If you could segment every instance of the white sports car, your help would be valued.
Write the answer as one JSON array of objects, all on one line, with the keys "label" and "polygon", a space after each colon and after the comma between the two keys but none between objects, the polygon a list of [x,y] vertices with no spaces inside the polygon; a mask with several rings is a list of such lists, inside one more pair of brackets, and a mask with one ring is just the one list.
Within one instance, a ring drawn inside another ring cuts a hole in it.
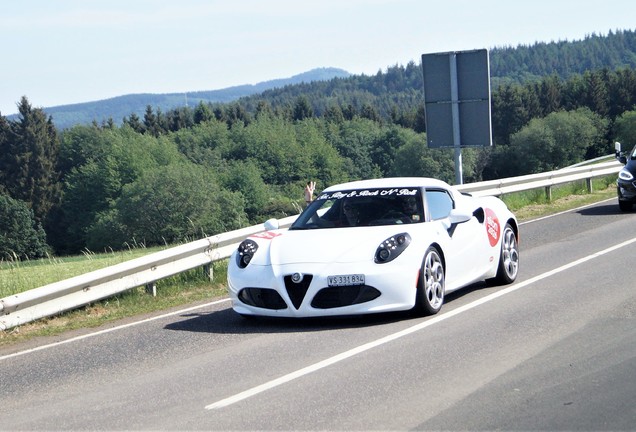
[{"label": "white sports car", "polygon": [[499,283],[511,283],[516,279],[519,265],[518,226],[516,218],[502,201],[495,197],[476,198],[459,192],[444,182],[428,178],[387,178],[346,183],[327,188],[301,213],[288,230],[278,229],[277,224],[269,220],[270,231],[248,237],[231,256],[228,271],[228,289],[235,311],[246,316],[306,317],[374,313],[414,309],[423,314],[436,314],[441,308],[446,294],[478,281],[493,279]]}]

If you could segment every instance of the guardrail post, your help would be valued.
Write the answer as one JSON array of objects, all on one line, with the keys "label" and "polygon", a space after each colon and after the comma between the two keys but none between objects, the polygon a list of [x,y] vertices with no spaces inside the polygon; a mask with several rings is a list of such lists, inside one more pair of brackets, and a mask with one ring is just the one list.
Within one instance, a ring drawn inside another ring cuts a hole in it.
[{"label": "guardrail post", "polygon": [[548,202],[551,202],[552,200],[552,195],[551,186],[546,186],[545,188],[546,198]]},{"label": "guardrail post", "polygon": [[211,264],[205,264],[203,267],[204,276],[208,278],[211,283],[213,280],[213,268]]},{"label": "guardrail post", "polygon": [[593,185],[592,178],[587,178],[586,181],[587,192],[590,193],[594,192],[593,191]]},{"label": "guardrail post", "polygon": [[151,294],[154,298],[157,295],[156,282],[153,282],[146,285],[145,288],[146,293]]}]

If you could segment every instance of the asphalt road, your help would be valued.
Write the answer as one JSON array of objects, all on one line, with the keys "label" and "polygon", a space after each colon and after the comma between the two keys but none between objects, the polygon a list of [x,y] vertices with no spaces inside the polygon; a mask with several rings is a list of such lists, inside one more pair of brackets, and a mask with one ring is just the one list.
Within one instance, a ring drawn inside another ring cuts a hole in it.
[{"label": "asphalt road", "polygon": [[70,339],[68,334],[56,341],[48,340],[0,350],[0,430],[508,430],[636,430],[636,294],[632,261],[636,253],[636,214],[621,214],[613,201],[521,225],[521,269],[517,283],[496,288],[478,284],[448,298],[440,314],[422,319],[403,314],[321,320],[245,320],[233,313],[227,300],[120,327],[111,326]]}]

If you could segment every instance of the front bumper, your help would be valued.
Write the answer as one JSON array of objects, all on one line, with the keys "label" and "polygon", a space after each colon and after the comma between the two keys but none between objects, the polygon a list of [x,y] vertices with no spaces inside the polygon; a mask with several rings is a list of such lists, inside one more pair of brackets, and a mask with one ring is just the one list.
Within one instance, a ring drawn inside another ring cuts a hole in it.
[{"label": "front bumper", "polygon": [[[351,263],[326,264],[293,264],[277,266],[250,266],[245,269],[234,268],[228,272],[228,291],[235,311],[244,315],[253,315],[287,317],[304,317],[350,315],[405,310],[411,309],[415,305],[416,290],[419,268],[393,262],[386,264],[366,264],[357,266]],[[329,287],[328,275],[365,274],[365,284]],[[303,275],[300,282],[293,282],[292,275],[296,273]]]},{"label": "front bumper", "polygon": [[623,181],[619,179],[617,182],[617,196],[620,201],[626,201],[636,203],[636,181],[632,182]]}]

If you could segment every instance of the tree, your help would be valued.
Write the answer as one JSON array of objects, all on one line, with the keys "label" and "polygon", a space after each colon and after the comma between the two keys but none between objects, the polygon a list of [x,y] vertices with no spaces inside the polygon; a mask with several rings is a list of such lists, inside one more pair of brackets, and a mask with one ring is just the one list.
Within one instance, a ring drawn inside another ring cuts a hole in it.
[{"label": "tree", "polygon": [[397,150],[392,170],[390,175],[395,176],[416,176],[437,178],[448,182],[452,184],[454,181],[454,163],[451,151],[447,149],[429,149],[426,143],[426,139],[423,135],[418,139],[411,139]]},{"label": "tree", "polygon": [[167,132],[167,122],[163,114],[158,107],[155,113],[150,105],[148,105],[145,112],[143,121],[145,133],[149,134],[153,136],[157,137]]},{"label": "tree", "polygon": [[1,133],[5,136],[0,138],[3,152],[0,156],[0,166],[2,170],[0,181],[11,197],[26,202],[33,211],[36,221],[43,222],[53,205],[58,201],[60,188],[59,177],[57,170],[58,146],[57,133],[51,119],[47,117],[42,109],[32,108],[26,97],[22,97],[18,106],[19,112],[19,120],[9,122],[10,133],[6,128],[6,124],[0,126]]},{"label": "tree", "polygon": [[307,118],[313,117],[313,110],[311,106],[307,97],[305,96],[301,96],[297,98],[297,99],[294,105],[293,112],[293,121],[301,121]]},{"label": "tree", "polygon": [[182,129],[190,127],[194,124],[194,120],[192,112],[193,111],[186,107],[182,107],[170,110],[167,115],[167,130],[173,132]]},{"label": "tree", "polygon": [[414,128],[415,132],[420,133],[425,133],[426,131],[426,121],[425,108],[423,104],[418,106],[416,111]]},{"label": "tree", "polygon": [[41,224],[35,221],[33,212],[25,202],[13,199],[6,195],[0,193],[0,260],[11,260],[15,258],[22,259],[31,259],[44,257],[49,252],[49,248],[46,242],[46,236]]},{"label": "tree", "polygon": [[371,157],[373,147],[382,133],[382,129],[379,124],[370,120],[357,117],[351,121],[345,121],[339,126],[336,134],[330,135],[326,138],[337,150],[344,159],[344,168],[349,178],[354,179],[366,179],[380,177],[382,173],[378,165],[374,163]]},{"label": "tree", "polygon": [[614,126],[615,130],[615,138],[624,145],[624,150],[630,149],[636,145],[636,111],[627,111],[617,118]]},{"label": "tree", "polygon": [[558,111],[562,106],[562,83],[560,79],[557,75],[552,75],[543,79],[539,87],[539,97],[540,105],[543,109],[543,111],[546,115],[552,112]]},{"label": "tree", "polygon": [[214,115],[211,108],[210,108],[209,104],[204,104],[201,100],[194,111],[193,120],[195,124],[203,123],[212,120],[214,117]]},{"label": "tree", "polygon": [[509,142],[509,137],[523,127],[527,123],[528,119],[527,112],[523,104],[522,93],[520,86],[505,85],[499,88],[493,95],[493,108],[492,119],[493,139],[496,145],[507,145]]},{"label": "tree", "polygon": [[297,190],[303,189],[307,181],[316,181],[319,188],[323,188],[327,186],[349,180],[348,176],[344,169],[344,161],[337,151],[327,140],[321,126],[324,126],[337,128],[337,125],[328,121],[326,126],[323,121],[316,119],[310,119],[294,124],[297,141],[301,147],[302,151],[307,157],[307,164],[303,172],[306,177],[298,179]]},{"label": "tree", "polygon": [[378,138],[372,146],[371,151],[371,158],[374,164],[378,166],[384,175],[387,175],[392,168],[396,153],[408,140],[413,138],[414,133],[412,132],[409,134],[407,129],[405,129],[393,126],[381,135]]},{"label": "tree", "polygon": [[243,196],[245,204],[245,211],[251,223],[258,223],[263,222],[263,211],[272,195],[269,188],[263,180],[259,169],[253,161],[249,160],[247,161],[238,161],[231,164],[226,173],[221,176],[221,184],[227,189],[234,192],[238,192]]},{"label": "tree", "polygon": [[551,114],[542,119],[534,119],[525,127],[511,137],[511,146],[516,150],[515,155],[509,163],[518,163],[520,171],[514,174],[518,175],[543,172],[565,167],[584,160],[589,148],[593,147],[602,141],[607,123],[600,120],[598,115],[594,114],[587,107],[574,111],[560,111]]},{"label": "tree", "polygon": [[6,189],[5,183],[8,179],[5,180],[11,166],[11,154],[10,152],[13,140],[11,128],[5,117],[0,115],[0,192]]},{"label": "tree", "polygon": [[144,126],[141,121],[139,117],[136,113],[132,113],[127,119],[126,116],[123,120],[123,124],[125,124],[129,126],[134,130],[139,133],[143,133],[144,131]]},{"label": "tree", "polygon": [[583,77],[587,85],[586,106],[599,115],[604,116],[608,114],[610,105],[608,87],[608,71],[606,70],[595,72],[586,72]]},{"label": "tree", "polygon": [[229,132],[225,123],[212,118],[211,120],[204,122],[193,127],[181,130],[164,138],[173,142],[180,152],[193,162],[213,168],[222,169],[226,162],[223,157],[223,152],[227,151],[230,144],[229,136]]},{"label": "tree", "polygon": [[231,143],[229,150],[225,156],[230,159],[245,160],[251,160],[258,166],[264,180],[267,184],[274,185],[290,184],[300,180],[307,179],[307,170],[310,164],[308,155],[298,141],[292,124],[282,119],[262,117],[244,127],[240,125],[234,125],[230,133]]},{"label": "tree", "polygon": [[244,125],[248,125],[251,121],[251,117],[243,105],[237,102],[234,102],[226,107],[224,113],[224,117],[229,127],[240,123]]},{"label": "tree", "polygon": [[374,106],[368,103],[366,103],[362,105],[360,115],[362,117],[376,122],[380,122],[381,118]]},{"label": "tree", "polygon": [[88,240],[88,232],[98,214],[109,209],[111,204],[121,194],[122,182],[121,174],[118,170],[117,161],[112,157],[107,157],[102,160],[91,160],[81,166],[71,170],[67,178],[61,214],[58,216],[56,229],[64,234],[52,238],[52,244],[58,252],[69,253],[77,252],[86,247]]},{"label": "tree", "polygon": [[[93,248],[121,248],[123,239],[129,242],[134,241],[150,246],[168,244],[192,240],[236,229],[244,225],[247,220],[244,210],[244,203],[241,194],[229,192],[220,188],[214,175],[204,168],[190,163],[175,164],[150,171],[132,183],[124,186],[122,194],[114,206],[114,212],[107,212],[101,215],[89,232],[89,245]],[[115,226],[125,231],[116,233],[109,232]]]},{"label": "tree", "polygon": [[256,109],[256,116],[257,118],[265,116],[266,117],[270,117],[274,116],[274,115],[271,104],[268,101],[264,100],[259,100]]},{"label": "tree", "polygon": [[329,105],[323,114],[323,117],[326,121],[341,124],[344,120],[344,116],[342,111],[338,105]]},{"label": "tree", "polygon": [[64,192],[60,210],[56,215],[55,226],[48,229],[50,242],[57,252],[74,253],[86,247],[89,240],[89,233],[97,218],[112,208],[122,192],[124,185],[131,183],[147,171],[160,167],[183,161],[184,157],[178,151],[175,143],[164,137],[157,138],[148,134],[139,134],[126,125],[118,129],[102,129],[84,126],[76,126],[62,135],[60,157],[64,172]]},{"label": "tree", "polygon": [[624,112],[632,109],[636,103],[636,71],[630,68],[622,68],[610,77],[609,92],[609,100],[611,101],[610,110],[610,117],[615,118]]}]

